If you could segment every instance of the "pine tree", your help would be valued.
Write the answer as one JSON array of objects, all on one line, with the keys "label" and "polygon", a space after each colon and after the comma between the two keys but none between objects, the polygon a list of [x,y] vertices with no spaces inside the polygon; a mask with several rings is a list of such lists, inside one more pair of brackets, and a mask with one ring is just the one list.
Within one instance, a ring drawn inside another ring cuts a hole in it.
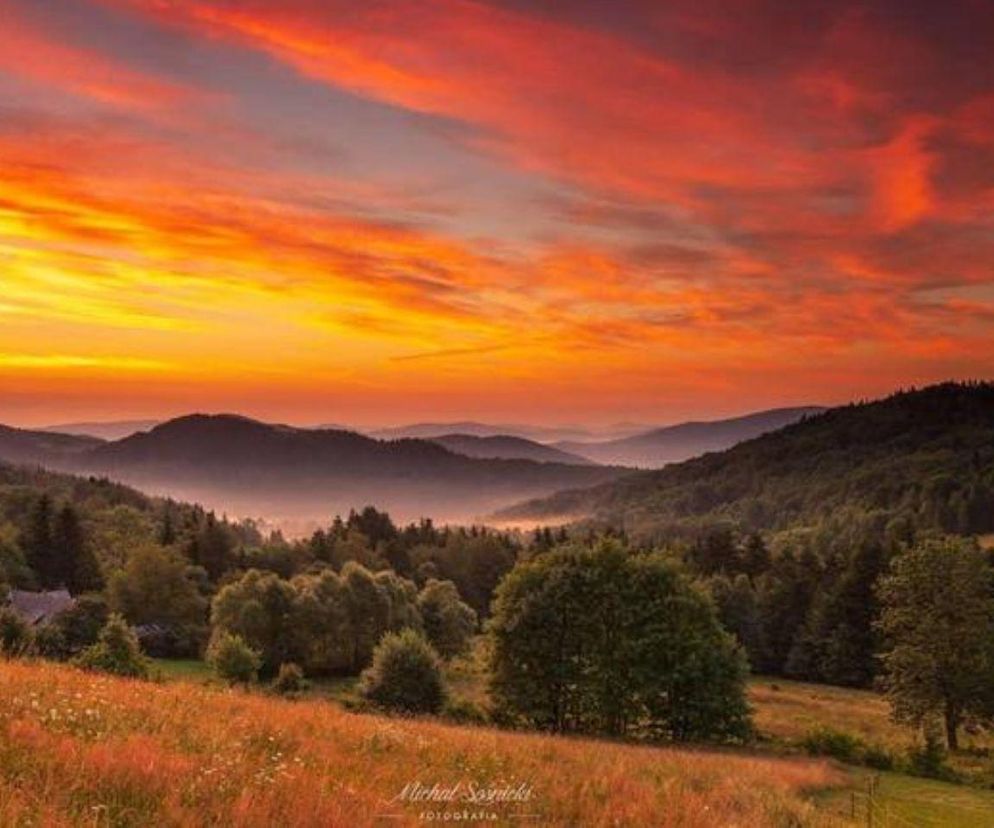
[{"label": "pine tree", "polygon": [[33,571],[40,587],[48,589],[59,585],[59,575],[54,557],[52,523],[53,506],[49,495],[43,494],[36,501],[31,511],[27,528],[24,535],[23,546],[28,565]]},{"label": "pine tree", "polygon": [[88,544],[76,509],[71,504],[67,504],[57,513],[52,538],[53,559],[58,577],[57,585],[63,585],[73,594],[98,590],[102,587],[103,583],[98,562]]}]

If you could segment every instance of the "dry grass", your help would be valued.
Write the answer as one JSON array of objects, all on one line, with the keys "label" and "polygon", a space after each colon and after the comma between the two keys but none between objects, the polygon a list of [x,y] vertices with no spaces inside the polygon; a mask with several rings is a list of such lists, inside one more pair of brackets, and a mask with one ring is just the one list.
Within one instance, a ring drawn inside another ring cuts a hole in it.
[{"label": "dry grass", "polygon": [[753,707],[755,724],[760,733],[786,743],[799,743],[810,731],[827,727],[857,736],[866,742],[891,749],[903,749],[913,742],[915,734],[906,727],[891,722],[889,704],[880,694],[869,691],[773,679],[756,679],[750,682],[749,699]]},{"label": "dry grass", "polygon": [[[186,683],[156,685],[97,676],[46,663],[0,662],[0,825],[177,826],[350,826],[419,824],[421,806],[391,801],[408,783],[526,783],[534,790],[530,803],[481,808],[498,815],[498,823],[573,826],[764,826],[825,824],[826,819],[804,795],[846,781],[826,762],[639,747],[456,727],[428,721],[403,721],[353,714],[323,702],[291,702],[238,692],[222,692]],[[534,820],[511,819],[517,813],[538,815]]]},{"label": "dry grass", "polygon": [[[890,705],[882,694],[871,691],[781,680],[757,678],[750,682],[749,699],[754,711],[754,722],[761,733],[787,743],[798,743],[812,730],[826,727],[856,735],[866,742],[893,750],[903,750],[914,744],[920,735],[912,728],[894,723],[890,717]],[[994,738],[988,733],[962,731],[961,736],[962,747],[967,751],[994,748]]]}]

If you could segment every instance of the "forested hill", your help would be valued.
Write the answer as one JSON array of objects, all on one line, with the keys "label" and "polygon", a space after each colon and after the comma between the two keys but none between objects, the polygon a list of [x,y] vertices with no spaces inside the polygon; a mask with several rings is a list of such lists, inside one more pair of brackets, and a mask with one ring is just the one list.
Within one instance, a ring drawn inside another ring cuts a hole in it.
[{"label": "forested hill", "polygon": [[839,407],[736,446],[657,471],[634,474],[594,488],[567,491],[506,510],[500,517],[519,519],[581,518],[624,530],[643,540],[694,534],[711,525],[726,524],[744,531],[773,531],[848,519],[869,519],[891,528],[930,529],[969,534],[994,532],[994,383],[948,383],[900,393],[882,400]]},{"label": "forested hill", "polygon": [[372,503],[410,521],[428,515],[441,521],[465,523],[508,504],[572,487],[587,486],[613,479],[629,470],[592,465],[578,457],[573,463],[568,456],[534,444],[533,449],[545,453],[541,460],[497,455],[467,456],[425,439],[376,440],[347,430],[307,429],[264,423],[233,415],[189,415],[110,443],[97,439],[0,427],[0,461],[35,464],[54,470],[78,474],[106,476],[148,492],[199,503],[230,514],[260,516],[289,525],[327,520],[328,516]]}]

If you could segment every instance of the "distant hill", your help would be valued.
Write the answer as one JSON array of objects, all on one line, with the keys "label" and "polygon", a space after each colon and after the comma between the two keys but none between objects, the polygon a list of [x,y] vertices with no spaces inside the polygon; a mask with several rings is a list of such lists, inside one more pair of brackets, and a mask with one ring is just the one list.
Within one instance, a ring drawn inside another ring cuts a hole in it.
[{"label": "distant hill", "polygon": [[434,443],[421,440],[378,441],[349,431],[305,429],[268,424],[233,415],[192,415],[170,421],[120,440],[105,443],[94,439],[6,430],[14,436],[0,443],[0,460],[37,463],[61,471],[104,475],[150,492],[198,502],[235,515],[294,520],[322,520],[371,503],[405,520],[428,515],[443,521],[468,521],[523,498],[547,494],[566,487],[588,485],[612,479],[626,470],[521,459],[485,459],[465,457]]},{"label": "distant hill", "polygon": [[554,447],[571,454],[579,455],[599,463],[649,468],[656,468],[695,457],[710,451],[718,451],[825,410],[820,407],[810,406],[767,410],[735,418],[705,422],[689,422],[653,430],[621,439],[595,442],[566,441],[555,443]]},{"label": "distant hill", "polygon": [[146,431],[158,425],[159,421],[153,420],[129,420],[127,421],[87,422],[68,423],[59,425],[46,426],[42,431],[62,434],[95,437],[104,440],[118,440],[141,431]]},{"label": "distant hill", "polygon": [[66,462],[70,458],[83,454],[100,445],[102,441],[94,438],[13,428],[0,425],[0,458],[12,463],[46,465],[56,465]]},{"label": "distant hill", "polygon": [[426,422],[368,431],[367,435],[379,439],[432,439],[453,435],[463,435],[481,437],[511,436],[542,443],[570,440],[577,441],[595,441],[601,439],[614,439],[636,433],[644,427],[630,424],[620,424],[599,430],[569,427],[539,426],[516,424],[494,424],[471,421],[452,422]]},{"label": "distant hill", "polygon": [[500,518],[519,520],[584,519],[625,530],[638,537],[654,539],[693,532],[707,524],[727,523],[745,530],[776,530],[815,526],[830,520],[871,519],[883,527],[933,528],[967,534],[994,532],[994,383],[946,384],[900,393],[883,400],[831,409],[725,450],[653,471],[635,473],[599,486],[563,492],[503,511]]},{"label": "distant hill", "polygon": [[575,465],[593,465],[591,460],[531,440],[505,435],[487,437],[459,434],[452,434],[434,438],[429,441],[440,445],[455,453],[470,457],[489,459],[523,459],[548,463],[561,463]]}]

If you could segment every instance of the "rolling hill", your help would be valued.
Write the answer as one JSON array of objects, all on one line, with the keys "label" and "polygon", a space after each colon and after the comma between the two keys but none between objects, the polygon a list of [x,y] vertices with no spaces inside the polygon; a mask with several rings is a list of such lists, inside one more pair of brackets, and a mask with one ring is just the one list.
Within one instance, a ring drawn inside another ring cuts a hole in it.
[{"label": "rolling hill", "polygon": [[821,412],[823,408],[811,406],[768,410],[729,419],[705,422],[689,422],[653,430],[620,439],[596,442],[565,441],[554,444],[555,448],[584,457],[599,463],[646,468],[657,468],[692,458],[711,451],[720,451],[736,444]]},{"label": "rolling hill", "polygon": [[126,420],[124,421],[111,421],[77,422],[54,425],[45,427],[42,431],[62,434],[94,437],[103,440],[118,440],[141,431],[146,431],[155,427],[160,422],[156,420]]},{"label": "rolling hill", "polygon": [[575,465],[591,465],[593,461],[575,454],[571,454],[547,445],[523,438],[506,435],[498,435],[482,437],[464,434],[451,434],[429,439],[430,441],[442,446],[455,453],[470,457],[489,459],[524,459],[547,463],[561,463]]},{"label": "rolling hill", "polygon": [[868,516],[882,525],[934,528],[971,535],[994,531],[994,383],[946,384],[900,393],[882,400],[835,408],[727,449],[655,471],[640,472],[595,487],[566,491],[505,510],[498,516],[505,520],[589,520],[596,524],[623,528],[637,537],[653,539],[694,532],[704,525],[722,523],[748,530],[779,530]]},{"label": "rolling hill", "polygon": [[455,434],[482,437],[511,436],[546,444],[566,440],[592,442],[605,439],[617,439],[644,431],[646,427],[623,423],[597,430],[566,426],[543,426],[520,424],[497,424],[472,421],[451,422],[432,422],[416,423],[367,431],[368,436],[378,439],[433,439]]},{"label": "rolling hill", "polygon": [[103,441],[96,438],[21,429],[0,425],[0,459],[19,464],[56,465],[67,463],[70,459],[87,453],[100,445]]},{"label": "rolling hill", "polygon": [[0,460],[32,463],[62,471],[103,475],[156,494],[165,494],[238,515],[297,521],[321,520],[371,503],[405,520],[427,515],[443,521],[468,521],[520,499],[550,493],[569,486],[594,484],[616,477],[626,470],[519,459],[484,459],[462,456],[434,443],[421,440],[378,441],[349,431],[304,429],[268,424],[233,415],[190,415],[113,442],[8,429],[0,437]]}]

